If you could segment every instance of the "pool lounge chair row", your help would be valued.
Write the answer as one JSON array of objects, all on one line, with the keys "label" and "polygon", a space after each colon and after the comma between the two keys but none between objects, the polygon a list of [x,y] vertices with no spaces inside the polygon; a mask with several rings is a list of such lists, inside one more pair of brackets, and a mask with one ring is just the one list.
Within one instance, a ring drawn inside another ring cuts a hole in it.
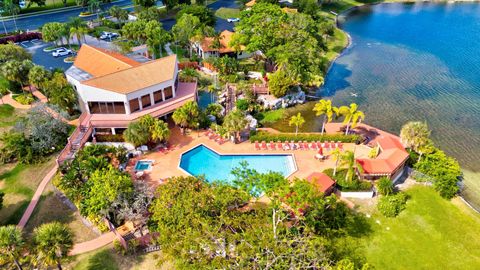
[{"label": "pool lounge chair row", "polygon": [[209,129],[204,135],[208,137],[209,139],[214,141],[221,145],[222,144],[226,142],[226,141],[223,137],[218,134],[217,134],[213,131]]},{"label": "pool lounge chair row", "polygon": [[256,141],[254,143],[256,150],[285,150],[283,151],[290,150],[309,150],[330,149],[332,150],[337,148],[343,151],[343,143],[339,142],[326,142],[322,143],[318,142],[301,142],[303,141],[298,142],[290,141],[292,142],[285,141],[287,142],[280,142],[274,143],[272,140],[268,143],[264,141],[260,142]]}]

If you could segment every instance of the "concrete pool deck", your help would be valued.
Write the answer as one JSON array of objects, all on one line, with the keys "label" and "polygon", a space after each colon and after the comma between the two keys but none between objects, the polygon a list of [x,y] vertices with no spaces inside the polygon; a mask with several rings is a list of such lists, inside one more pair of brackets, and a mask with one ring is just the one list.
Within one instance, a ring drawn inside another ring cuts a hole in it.
[{"label": "concrete pool deck", "polygon": [[[149,184],[153,186],[159,185],[166,179],[177,176],[189,176],[186,172],[179,168],[180,159],[183,153],[201,144],[203,144],[220,154],[292,154],[295,160],[297,167],[297,171],[290,175],[288,179],[292,180],[296,178],[305,178],[313,172],[321,172],[326,169],[334,167],[335,161],[331,158],[321,161],[315,159],[316,150],[295,150],[291,151],[275,150],[255,150],[254,144],[247,142],[236,144],[229,142],[220,145],[204,135],[205,131],[197,132],[193,131],[186,135],[181,135],[179,128],[176,127],[171,130],[171,135],[169,141],[169,150],[164,152],[154,151],[141,156],[131,162],[133,165],[128,165],[127,170],[131,171],[137,160],[147,159],[155,161],[151,171],[144,176],[144,180]],[[356,145],[352,143],[347,143],[343,145],[344,150],[355,150],[355,156],[358,158],[368,158],[369,147],[362,145]],[[324,152],[328,157],[329,151]]]}]

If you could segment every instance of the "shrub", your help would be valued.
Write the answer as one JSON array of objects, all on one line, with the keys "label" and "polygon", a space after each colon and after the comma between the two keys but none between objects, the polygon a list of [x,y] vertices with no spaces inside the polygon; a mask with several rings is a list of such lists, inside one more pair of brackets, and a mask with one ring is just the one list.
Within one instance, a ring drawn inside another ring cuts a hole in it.
[{"label": "shrub", "polygon": [[406,208],[406,203],[408,199],[408,196],[404,193],[396,193],[398,194],[387,196],[385,196],[381,197],[377,205],[377,209],[386,217],[395,217],[402,211]]},{"label": "shrub", "polygon": [[41,39],[42,37],[41,33],[37,32],[26,32],[18,34],[7,36],[0,38],[0,44],[6,44],[9,42],[17,43],[20,42],[27,41],[35,39]]},{"label": "shrub", "polygon": [[15,100],[21,104],[24,105],[28,105],[32,104],[35,100],[33,96],[34,95],[28,94],[20,94],[18,95],[14,95],[13,98]]},{"label": "shrub", "polygon": [[323,171],[322,172],[329,176],[338,184],[336,185],[338,189],[344,192],[365,191],[370,191],[372,187],[372,184],[368,181],[363,181],[361,180],[355,175],[352,181],[347,181],[345,180],[345,176],[347,172],[347,170],[342,168],[341,169],[337,169],[337,172],[335,176],[333,176],[333,169],[331,168]]},{"label": "shrub", "polygon": [[244,99],[238,99],[236,102],[236,108],[242,111],[244,111],[248,110],[249,106],[249,104],[248,100]]},{"label": "shrub", "polygon": [[387,177],[383,177],[378,180],[376,187],[378,191],[381,195],[389,195],[393,193],[393,185],[392,181],[388,178]]},{"label": "shrub", "polygon": [[125,141],[123,135],[121,134],[97,134],[95,137],[97,142],[123,142]]},{"label": "shrub", "polygon": [[457,184],[462,173],[459,163],[453,158],[446,155],[442,150],[435,148],[432,153],[427,154],[418,161],[414,166],[415,169],[435,179],[433,185],[434,183],[434,188],[438,191],[441,196],[448,199],[452,198],[458,192],[459,188]]},{"label": "shrub", "polygon": [[259,141],[296,141],[294,142],[301,141],[305,141],[309,142],[314,141],[321,141],[319,142],[331,141],[347,143],[352,143],[360,140],[360,136],[355,134],[350,135],[338,134],[330,134],[308,133],[299,133],[296,135],[293,133],[283,133],[277,134],[265,132],[259,132],[250,136],[250,142]]}]

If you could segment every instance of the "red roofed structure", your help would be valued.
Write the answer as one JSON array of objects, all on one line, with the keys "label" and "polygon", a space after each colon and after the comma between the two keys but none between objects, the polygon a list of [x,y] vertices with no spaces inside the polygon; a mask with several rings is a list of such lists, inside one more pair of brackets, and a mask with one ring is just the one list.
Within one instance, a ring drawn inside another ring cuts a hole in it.
[{"label": "red roofed structure", "polygon": [[326,195],[327,195],[331,194],[335,185],[335,181],[331,179],[328,175],[319,172],[315,172],[315,173],[310,174],[306,179],[317,187],[319,191],[320,191]]},{"label": "red roofed structure", "polygon": [[409,155],[398,138],[398,137],[388,134],[384,134],[375,139],[380,152],[376,158],[372,159],[357,159],[357,163],[363,168],[363,172],[361,173],[361,177],[366,179],[373,180],[377,179],[383,176],[386,176],[393,180],[397,178],[402,172]]}]

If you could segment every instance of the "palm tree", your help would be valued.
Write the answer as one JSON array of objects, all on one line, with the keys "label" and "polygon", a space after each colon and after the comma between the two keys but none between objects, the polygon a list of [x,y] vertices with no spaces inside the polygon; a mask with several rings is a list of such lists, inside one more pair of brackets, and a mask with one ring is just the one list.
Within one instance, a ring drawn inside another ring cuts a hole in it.
[{"label": "palm tree", "polygon": [[422,122],[407,122],[402,128],[400,133],[400,137],[402,142],[407,147],[420,154],[418,160],[419,161],[424,153],[428,151],[429,146],[431,145],[431,141],[429,137],[431,133],[429,129],[427,124]]},{"label": "palm tree", "polygon": [[346,124],[347,126],[345,133],[346,136],[349,132],[350,128],[355,128],[357,124],[358,123],[365,118],[364,112],[356,110],[358,109],[358,105],[354,103],[351,103],[349,107],[345,106],[342,106],[338,108],[332,108],[335,113],[337,117],[341,116],[345,117],[344,118],[343,124]]},{"label": "palm tree", "polygon": [[81,45],[81,41],[82,37],[84,39],[86,34],[88,33],[88,29],[84,27],[80,26],[81,27],[71,27],[70,30],[70,38],[72,38],[73,39],[74,35],[75,36],[78,42],[78,45]]},{"label": "palm tree", "polygon": [[176,110],[175,110],[172,116],[172,118],[176,125],[179,125],[181,129],[181,133],[184,134],[184,128],[188,126],[189,119],[188,115],[185,111],[180,108]]},{"label": "palm tree", "polygon": [[52,265],[56,265],[59,270],[62,270],[61,259],[66,256],[73,246],[72,234],[66,225],[56,222],[50,223],[44,224],[34,230],[34,239],[36,247],[39,260],[44,263],[47,267]]},{"label": "palm tree", "polygon": [[296,127],[295,131],[295,135],[299,134],[298,133],[298,128],[300,127],[305,123],[305,119],[302,117],[301,113],[298,113],[298,114],[291,117],[289,121],[289,126],[295,125],[294,126]]},{"label": "palm tree", "polygon": [[42,91],[44,87],[46,82],[51,78],[51,73],[42,66],[38,65],[34,65],[30,70],[28,74],[28,80],[30,84],[35,86],[38,89],[42,89]]},{"label": "palm tree", "polygon": [[[7,13],[12,16],[13,21],[15,26],[15,31],[19,31],[18,30],[16,22],[16,16],[20,10],[19,6],[12,0],[5,0],[4,3],[4,8]],[[3,19],[2,20],[3,22]]]},{"label": "palm tree", "polygon": [[98,0],[88,0],[88,8],[90,13],[96,13],[97,15],[97,20],[99,19],[99,15],[98,11],[100,8],[100,1]]},{"label": "palm tree", "polygon": [[241,111],[237,110],[229,112],[226,116],[225,115],[223,126],[227,131],[227,132],[235,134],[234,135],[235,141],[239,140],[239,135],[241,131],[243,131],[246,127],[248,123],[248,122],[245,118],[245,116]]},{"label": "palm tree", "polygon": [[347,171],[346,175],[345,176],[345,181],[351,182],[352,181],[355,174],[355,169],[357,169],[362,172],[362,168],[356,163],[355,156],[353,151],[345,151],[340,157],[340,165],[346,167]]},{"label": "palm tree", "polygon": [[315,105],[313,109],[314,112],[316,112],[316,116],[319,116],[324,115],[324,119],[322,125],[322,135],[323,135],[325,128],[325,124],[331,122],[335,111],[337,107],[333,107],[332,104],[331,100],[325,100],[323,99],[318,101]]},{"label": "palm tree", "polygon": [[150,136],[149,127],[145,125],[144,125],[139,121],[135,121],[130,123],[125,131],[124,130],[123,136],[126,141],[131,143],[136,146],[139,146],[145,144],[150,140]]},{"label": "palm tree", "polygon": [[338,164],[340,159],[341,152],[340,152],[339,148],[335,148],[330,154],[333,158],[335,160],[335,164],[333,172],[333,176],[335,176],[337,171]]},{"label": "palm tree", "polygon": [[157,119],[154,123],[150,128],[150,135],[152,140],[155,141],[159,142],[168,140],[168,139],[170,135],[170,129],[168,128],[168,124],[161,120]]},{"label": "palm tree", "polygon": [[0,227],[0,258],[2,258],[9,262],[13,262],[16,265],[17,269],[21,270],[22,268],[19,262],[19,258],[21,258],[21,251],[23,248],[25,243],[24,243],[21,230],[13,225],[4,226]]}]

